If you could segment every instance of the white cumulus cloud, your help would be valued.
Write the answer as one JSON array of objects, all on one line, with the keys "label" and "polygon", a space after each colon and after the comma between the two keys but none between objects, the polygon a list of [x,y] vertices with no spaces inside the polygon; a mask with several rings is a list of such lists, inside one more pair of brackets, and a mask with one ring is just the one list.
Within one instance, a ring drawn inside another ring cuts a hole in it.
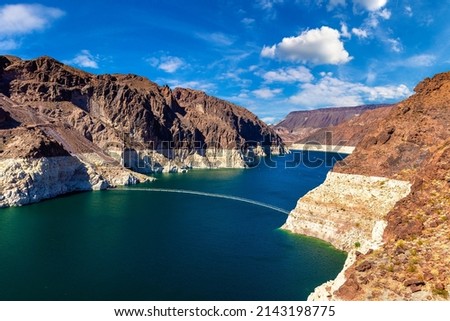
[{"label": "white cumulus cloud", "polygon": [[184,65],[184,61],[177,57],[173,57],[169,56],[170,57],[162,57],[158,66],[158,68],[163,70],[169,73],[172,73],[176,71]]},{"label": "white cumulus cloud", "polygon": [[282,68],[273,71],[269,71],[262,74],[262,78],[268,83],[279,82],[289,83],[300,82],[311,82],[314,78],[309,69],[303,66],[298,66],[300,67]]},{"label": "white cumulus cloud", "polygon": [[377,10],[377,14],[380,15],[378,16],[386,20],[389,20],[392,14],[391,11],[385,8],[385,9],[378,11]]},{"label": "white cumulus cloud", "polygon": [[6,5],[0,6],[0,35],[12,36],[21,35],[44,29],[50,25],[50,23],[64,15],[64,11],[57,8],[49,7],[37,4],[10,4]]},{"label": "white cumulus cloud", "polygon": [[377,103],[389,100],[399,100],[409,96],[411,92],[406,85],[402,84],[398,85],[376,86],[371,87],[364,84],[345,81],[334,77],[330,74],[326,74],[317,83],[307,83],[300,85],[300,92],[288,99],[291,103],[305,107],[311,108],[331,106],[353,106],[368,103]]},{"label": "white cumulus cloud", "polygon": [[272,89],[264,87],[264,88],[257,89],[252,91],[252,92],[256,97],[264,99],[270,99],[274,97],[282,92],[282,90],[278,88],[279,89]]},{"label": "white cumulus cloud", "polygon": [[269,116],[267,117],[263,117],[261,120],[267,124],[275,124],[276,118],[276,117]]},{"label": "white cumulus cloud", "polygon": [[9,4],[7,5],[0,5],[0,50],[7,51],[19,48],[22,41],[21,37],[36,31],[41,31],[50,26],[53,21],[61,17],[65,14],[61,9],[35,4]]},{"label": "white cumulus cloud", "polygon": [[83,50],[78,54],[73,58],[74,59],[63,61],[63,62],[67,64],[79,66],[79,67],[97,69],[99,68],[98,64],[98,60],[99,60],[98,56],[93,56],[90,52],[89,50]]},{"label": "white cumulus cloud", "polygon": [[378,10],[382,8],[386,5],[388,1],[386,0],[353,0],[353,3],[357,6],[359,6],[369,11],[374,11]]},{"label": "white cumulus cloud", "polygon": [[343,42],[340,39],[340,31],[326,26],[323,26],[317,29],[312,29],[302,32],[299,36],[283,38],[281,42],[270,47],[264,46],[261,52],[261,57],[274,58],[278,58],[282,60],[307,63],[308,62],[318,65],[323,64],[342,64],[348,62],[352,59],[344,48]]},{"label": "white cumulus cloud", "polygon": [[213,83],[206,82],[202,81],[192,80],[188,81],[184,81],[169,79],[159,79],[159,81],[157,82],[165,83],[169,84],[172,88],[180,87],[181,88],[189,88],[191,89],[204,91],[213,93],[216,89],[216,85]]},{"label": "white cumulus cloud", "polygon": [[404,10],[406,15],[410,17],[414,16],[413,15],[413,11],[411,7],[412,6],[406,5],[408,6],[405,6]]}]

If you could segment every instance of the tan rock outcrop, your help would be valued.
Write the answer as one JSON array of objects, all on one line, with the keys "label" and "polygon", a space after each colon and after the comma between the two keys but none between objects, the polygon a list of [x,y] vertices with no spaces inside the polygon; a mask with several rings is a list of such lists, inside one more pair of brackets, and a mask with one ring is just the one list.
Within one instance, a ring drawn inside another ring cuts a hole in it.
[{"label": "tan rock outcrop", "polygon": [[[49,57],[42,57],[32,60],[24,60],[10,56],[0,56],[0,161],[5,161],[3,182],[5,191],[2,197],[3,205],[17,205],[75,190],[96,189],[114,185],[129,184],[148,179],[148,177],[132,172],[128,169],[143,173],[184,171],[190,168],[246,167],[251,165],[255,157],[271,150],[284,151],[281,139],[265,124],[250,112],[241,107],[194,90],[177,88],[173,92],[168,86],[159,86],[145,78],[133,75],[94,75],[68,66]],[[50,183],[55,175],[61,175],[63,182],[49,190],[42,189],[42,196],[34,195],[34,186]],[[65,173],[59,164],[65,161],[71,164]],[[43,166],[49,162],[56,162],[54,167]],[[15,159],[18,165],[13,167],[10,162]],[[52,168],[56,173],[43,173]],[[81,180],[80,171],[86,171]],[[18,175],[24,179],[18,180]]]},{"label": "tan rock outcrop", "polygon": [[384,228],[387,224],[386,215],[394,206],[397,201],[409,194],[411,183],[379,177],[371,177],[359,175],[345,174],[330,172],[325,181],[318,187],[309,192],[299,200],[296,207],[290,214],[282,228],[301,234],[312,236],[327,241],[337,248],[348,252],[356,248],[364,252],[376,248],[381,245]]},{"label": "tan rock outcrop", "polygon": [[[297,206],[288,219],[286,226],[298,232],[322,238],[350,252],[344,268],[336,279],[319,286],[309,299],[332,300],[449,300],[450,274],[447,267],[450,263],[450,248],[448,240],[450,233],[450,119],[450,71],[422,81],[415,89],[416,94],[392,108],[387,117],[374,124],[357,146],[353,153],[335,166],[323,184],[300,199]],[[358,242],[359,249],[351,249],[352,242]],[[349,208],[351,215],[345,214]]]}]

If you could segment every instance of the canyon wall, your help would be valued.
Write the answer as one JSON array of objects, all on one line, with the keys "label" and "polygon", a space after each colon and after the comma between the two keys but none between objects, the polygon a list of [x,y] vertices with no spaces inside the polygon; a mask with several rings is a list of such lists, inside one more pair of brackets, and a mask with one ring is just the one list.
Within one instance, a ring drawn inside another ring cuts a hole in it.
[{"label": "canyon wall", "polygon": [[70,192],[105,188],[151,180],[149,176],[138,173],[172,172],[185,171],[190,168],[241,168],[253,165],[254,160],[271,151],[284,152],[284,146],[279,136],[263,122],[246,109],[196,90],[177,88],[173,90],[166,86],[160,86],[143,77],[132,75],[95,75],[68,66],[49,57],[26,60],[11,56],[0,56],[0,207],[26,204]]},{"label": "canyon wall", "polygon": [[450,273],[446,267],[450,264],[450,248],[449,241],[450,232],[450,71],[426,79],[416,86],[414,95],[392,108],[386,117],[375,123],[364,136],[351,155],[337,163],[323,184],[300,199],[283,227],[292,231],[324,239],[349,253],[345,266],[337,278],[319,286],[308,299],[315,300],[449,300]]}]

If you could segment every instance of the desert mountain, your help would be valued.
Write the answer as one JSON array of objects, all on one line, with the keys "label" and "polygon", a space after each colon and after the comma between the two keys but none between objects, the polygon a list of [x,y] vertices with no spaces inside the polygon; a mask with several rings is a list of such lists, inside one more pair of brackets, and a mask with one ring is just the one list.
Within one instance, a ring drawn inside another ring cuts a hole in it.
[{"label": "desert mountain", "polygon": [[29,106],[51,120],[63,122],[76,129],[90,141],[101,147],[111,147],[112,143],[121,144],[133,143],[157,151],[170,159],[175,147],[183,148],[188,155],[196,152],[201,155],[209,148],[234,149],[243,147],[260,145],[264,148],[281,146],[281,139],[265,124],[249,111],[225,101],[209,96],[202,92],[188,89],[177,89],[173,91],[167,86],[159,86],[145,78],[133,75],[94,75],[72,68],[48,57],[26,61],[15,57],[3,56],[0,60],[0,92],[16,103]]},{"label": "desert mountain", "polygon": [[356,146],[370,130],[374,126],[388,115],[392,106],[386,106],[368,110],[356,115],[341,123],[316,130],[311,134],[295,142],[301,144],[315,144],[328,145],[351,146]]},{"label": "desert mountain", "polygon": [[371,125],[353,153],[335,166],[323,184],[300,199],[285,225],[288,230],[321,238],[350,253],[343,269],[335,280],[326,283],[316,289],[309,299],[369,300],[440,300],[449,298],[450,276],[449,267],[450,205],[450,71],[426,79],[416,86],[414,95],[386,111],[387,115]]},{"label": "desert mountain", "polygon": [[[347,272],[347,281],[337,293],[343,299],[391,298],[422,299],[448,299],[448,292],[450,284],[450,273],[447,268],[450,264],[449,248],[450,226],[450,71],[426,79],[417,85],[415,89],[416,94],[396,106],[378,126],[365,136],[352,155],[333,170],[342,173],[355,173],[388,177],[410,181],[412,185],[409,195],[397,203],[387,215],[387,226],[384,233],[384,244],[380,251],[358,256],[356,262]],[[363,264],[371,267],[367,269],[358,268]]]},{"label": "desert mountain", "polygon": [[[286,143],[305,143],[310,141],[308,137],[311,137],[311,141],[319,142],[323,141],[320,133],[318,136],[312,136],[313,134],[325,129],[329,131],[336,126],[351,119],[362,116],[365,112],[375,110],[382,107],[387,107],[391,105],[383,105],[364,105],[352,107],[343,107],[323,108],[314,110],[296,111],[291,112],[281,122],[274,126],[275,131],[279,134]],[[368,117],[360,119],[359,123],[365,121],[370,121]],[[348,137],[353,135],[350,134],[351,130],[347,130],[348,133],[342,136]],[[354,139],[359,136],[355,132]],[[319,138],[319,140],[314,139]]]},{"label": "desert mountain", "polygon": [[[135,182],[139,177],[124,169],[122,165],[134,171],[149,173],[156,171],[176,171],[191,167],[246,167],[256,154],[261,155],[265,152],[283,150],[281,139],[273,130],[246,109],[195,90],[177,88],[173,90],[166,86],[159,86],[145,78],[133,75],[94,75],[68,66],[49,57],[42,57],[32,60],[24,60],[11,56],[0,56],[0,158],[9,164],[1,170],[10,172],[12,181],[16,181],[12,176],[16,175],[13,164],[15,159],[27,160],[22,169],[26,173],[29,160],[37,161],[52,157],[72,157],[71,161],[79,162],[80,168],[76,168],[72,174],[78,178],[83,177],[90,182],[79,189],[89,189],[93,183],[98,187],[120,184],[123,180],[116,180],[111,173],[121,173],[126,182]],[[25,203],[31,198],[24,188],[37,177],[30,174],[30,180],[13,188],[5,180],[3,186],[8,186],[8,191],[0,191],[0,201],[17,196],[10,204]],[[61,192],[69,191],[74,188],[65,186]],[[97,178],[93,179],[92,172],[96,172]],[[78,172],[86,170],[84,177]],[[43,168],[39,162],[39,172]]]}]

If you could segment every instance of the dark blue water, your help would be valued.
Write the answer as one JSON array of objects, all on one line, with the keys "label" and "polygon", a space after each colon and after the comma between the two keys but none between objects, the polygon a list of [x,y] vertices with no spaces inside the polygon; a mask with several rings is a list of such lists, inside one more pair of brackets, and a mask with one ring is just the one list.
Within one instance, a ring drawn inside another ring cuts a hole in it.
[{"label": "dark blue water", "polygon": [[[286,215],[268,208],[234,200],[197,195],[117,189],[112,191],[90,192],[66,196],[19,208],[0,209],[0,300],[304,300],[317,285],[335,277],[343,265],[345,254],[320,241],[292,234],[278,229],[286,219]],[[189,173],[158,175],[158,181],[139,185],[139,187],[181,189],[237,196],[265,203],[289,210],[295,207],[297,199],[322,182],[337,154],[328,154],[328,167],[321,163],[326,153],[312,153],[314,163],[294,165],[292,155],[275,158],[275,163],[245,170],[194,170]]]}]

